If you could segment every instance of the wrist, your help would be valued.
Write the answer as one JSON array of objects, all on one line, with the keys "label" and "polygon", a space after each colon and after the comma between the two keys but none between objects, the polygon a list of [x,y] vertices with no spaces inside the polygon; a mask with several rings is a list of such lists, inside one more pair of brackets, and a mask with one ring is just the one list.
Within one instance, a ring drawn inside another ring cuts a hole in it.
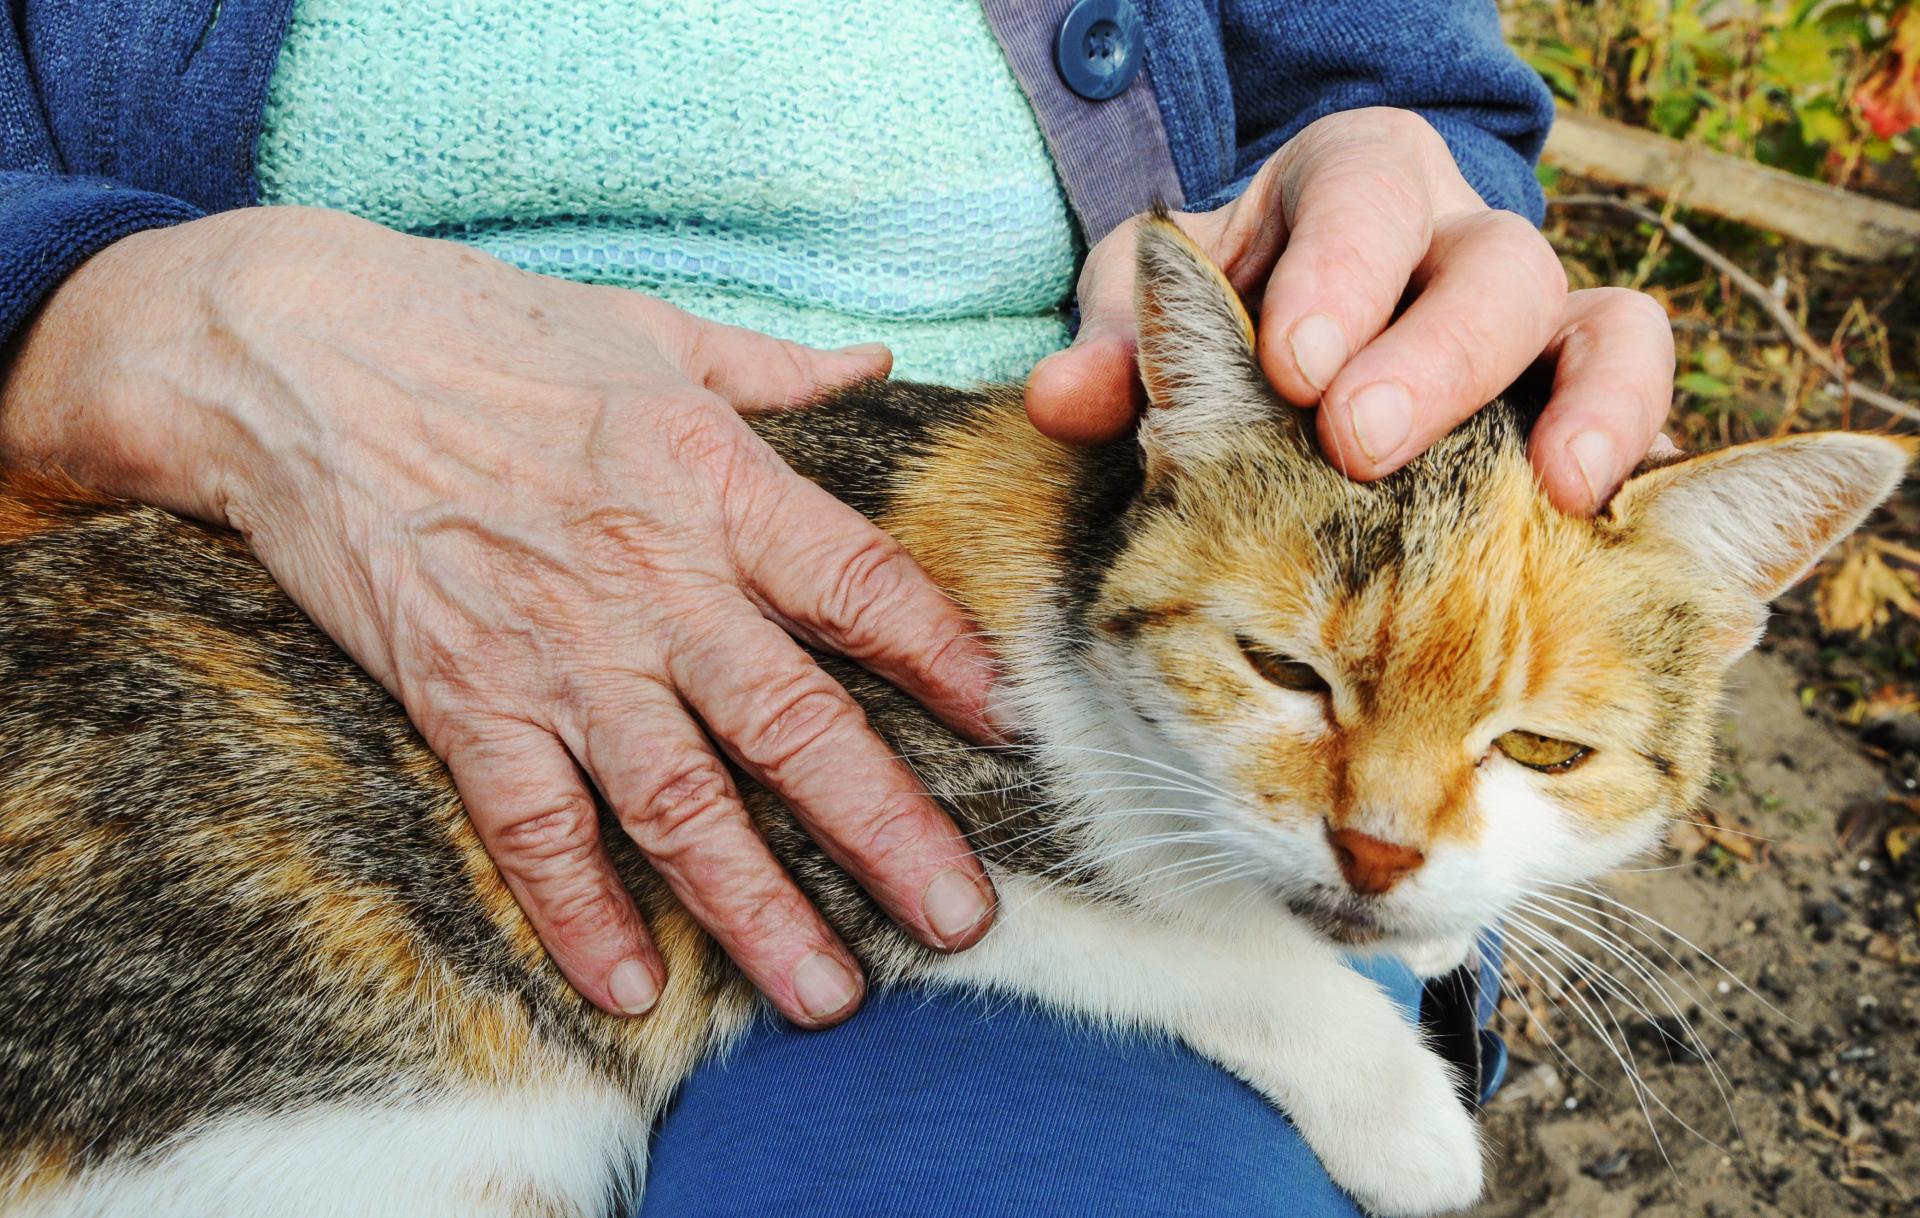
[{"label": "wrist", "polygon": [[249,284],[271,283],[286,299],[303,296],[301,257],[288,246],[346,218],[307,209],[249,209],[135,234],[104,248],[66,279],[25,327],[0,368],[0,463],[60,472],[101,493],[132,498],[219,523],[233,524],[229,506],[264,464],[258,447],[270,379],[259,376],[230,323]]}]

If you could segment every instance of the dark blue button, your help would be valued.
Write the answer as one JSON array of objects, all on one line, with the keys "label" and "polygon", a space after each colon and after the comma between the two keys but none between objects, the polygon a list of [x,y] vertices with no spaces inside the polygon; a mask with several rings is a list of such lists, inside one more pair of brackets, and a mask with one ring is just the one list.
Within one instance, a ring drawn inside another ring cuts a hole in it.
[{"label": "dark blue button", "polygon": [[1140,69],[1144,50],[1144,33],[1138,11],[1129,0],[1078,0],[1061,23],[1056,42],[1056,63],[1062,79],[1073,92],[1090,101],[1102,101],[1116,96],[1130,85]]},{"label": "dark blue button", "polygon": [[1479,1031],[1480,1042],[1479,1103],[1483,1106],[1489,1102],[1502,1085],[1508,1068],[1508,1050],[1503,1038],[1491,1029],[1483,1028]]}]

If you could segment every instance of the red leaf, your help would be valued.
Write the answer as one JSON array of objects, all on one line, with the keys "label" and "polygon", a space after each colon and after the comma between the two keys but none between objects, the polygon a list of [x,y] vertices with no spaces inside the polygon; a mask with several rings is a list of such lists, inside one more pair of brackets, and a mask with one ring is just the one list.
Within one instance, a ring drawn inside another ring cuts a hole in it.
[{"label": "red leaf", "polygon": [[1896,16],[1894,37],[1882,61],[1862,83],[1854,95],[1853,101],[1878,137],[1889,138],[1920,124],[1920,6],[1909,6]]}]

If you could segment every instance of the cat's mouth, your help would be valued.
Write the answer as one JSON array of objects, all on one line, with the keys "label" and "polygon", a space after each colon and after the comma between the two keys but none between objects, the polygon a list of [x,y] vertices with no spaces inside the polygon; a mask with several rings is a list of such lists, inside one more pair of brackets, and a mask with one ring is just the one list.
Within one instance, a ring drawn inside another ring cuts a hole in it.
[{"label": "cat's mouth", "polygon": [[1297,898],[1287,901],[1291,911],[1329,939],[1346,946],[1366,946],[1378,943],[1390,934],[1373,910],[1357,898],[1332,901]]}]

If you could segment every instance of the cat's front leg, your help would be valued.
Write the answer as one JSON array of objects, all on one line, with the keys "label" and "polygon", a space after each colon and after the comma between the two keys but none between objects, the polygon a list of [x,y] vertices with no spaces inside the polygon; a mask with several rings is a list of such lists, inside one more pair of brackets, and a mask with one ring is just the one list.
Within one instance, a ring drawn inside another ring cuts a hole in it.
[{"label": "cat's front leg", "polygon": [[1336,954],[1284,911],[1217,929],[1171,924],[1064,892],[1024,876],[995,876],[1003,900],[995,926],[982,942],[963,954],[927,960],[923,975],[935,981],[1030,996],[1061,1011],[1105,1025],[1163,1030],[1242,1078],[1288,1115],[1335,1181],[1374,1213],[1395,1216],[1439,1214],[1471,1204],[1481,1193],[1481,1151],[1473,1120],[1458,1098],[1448,1069],[1373,983],[1341,964]]}]

